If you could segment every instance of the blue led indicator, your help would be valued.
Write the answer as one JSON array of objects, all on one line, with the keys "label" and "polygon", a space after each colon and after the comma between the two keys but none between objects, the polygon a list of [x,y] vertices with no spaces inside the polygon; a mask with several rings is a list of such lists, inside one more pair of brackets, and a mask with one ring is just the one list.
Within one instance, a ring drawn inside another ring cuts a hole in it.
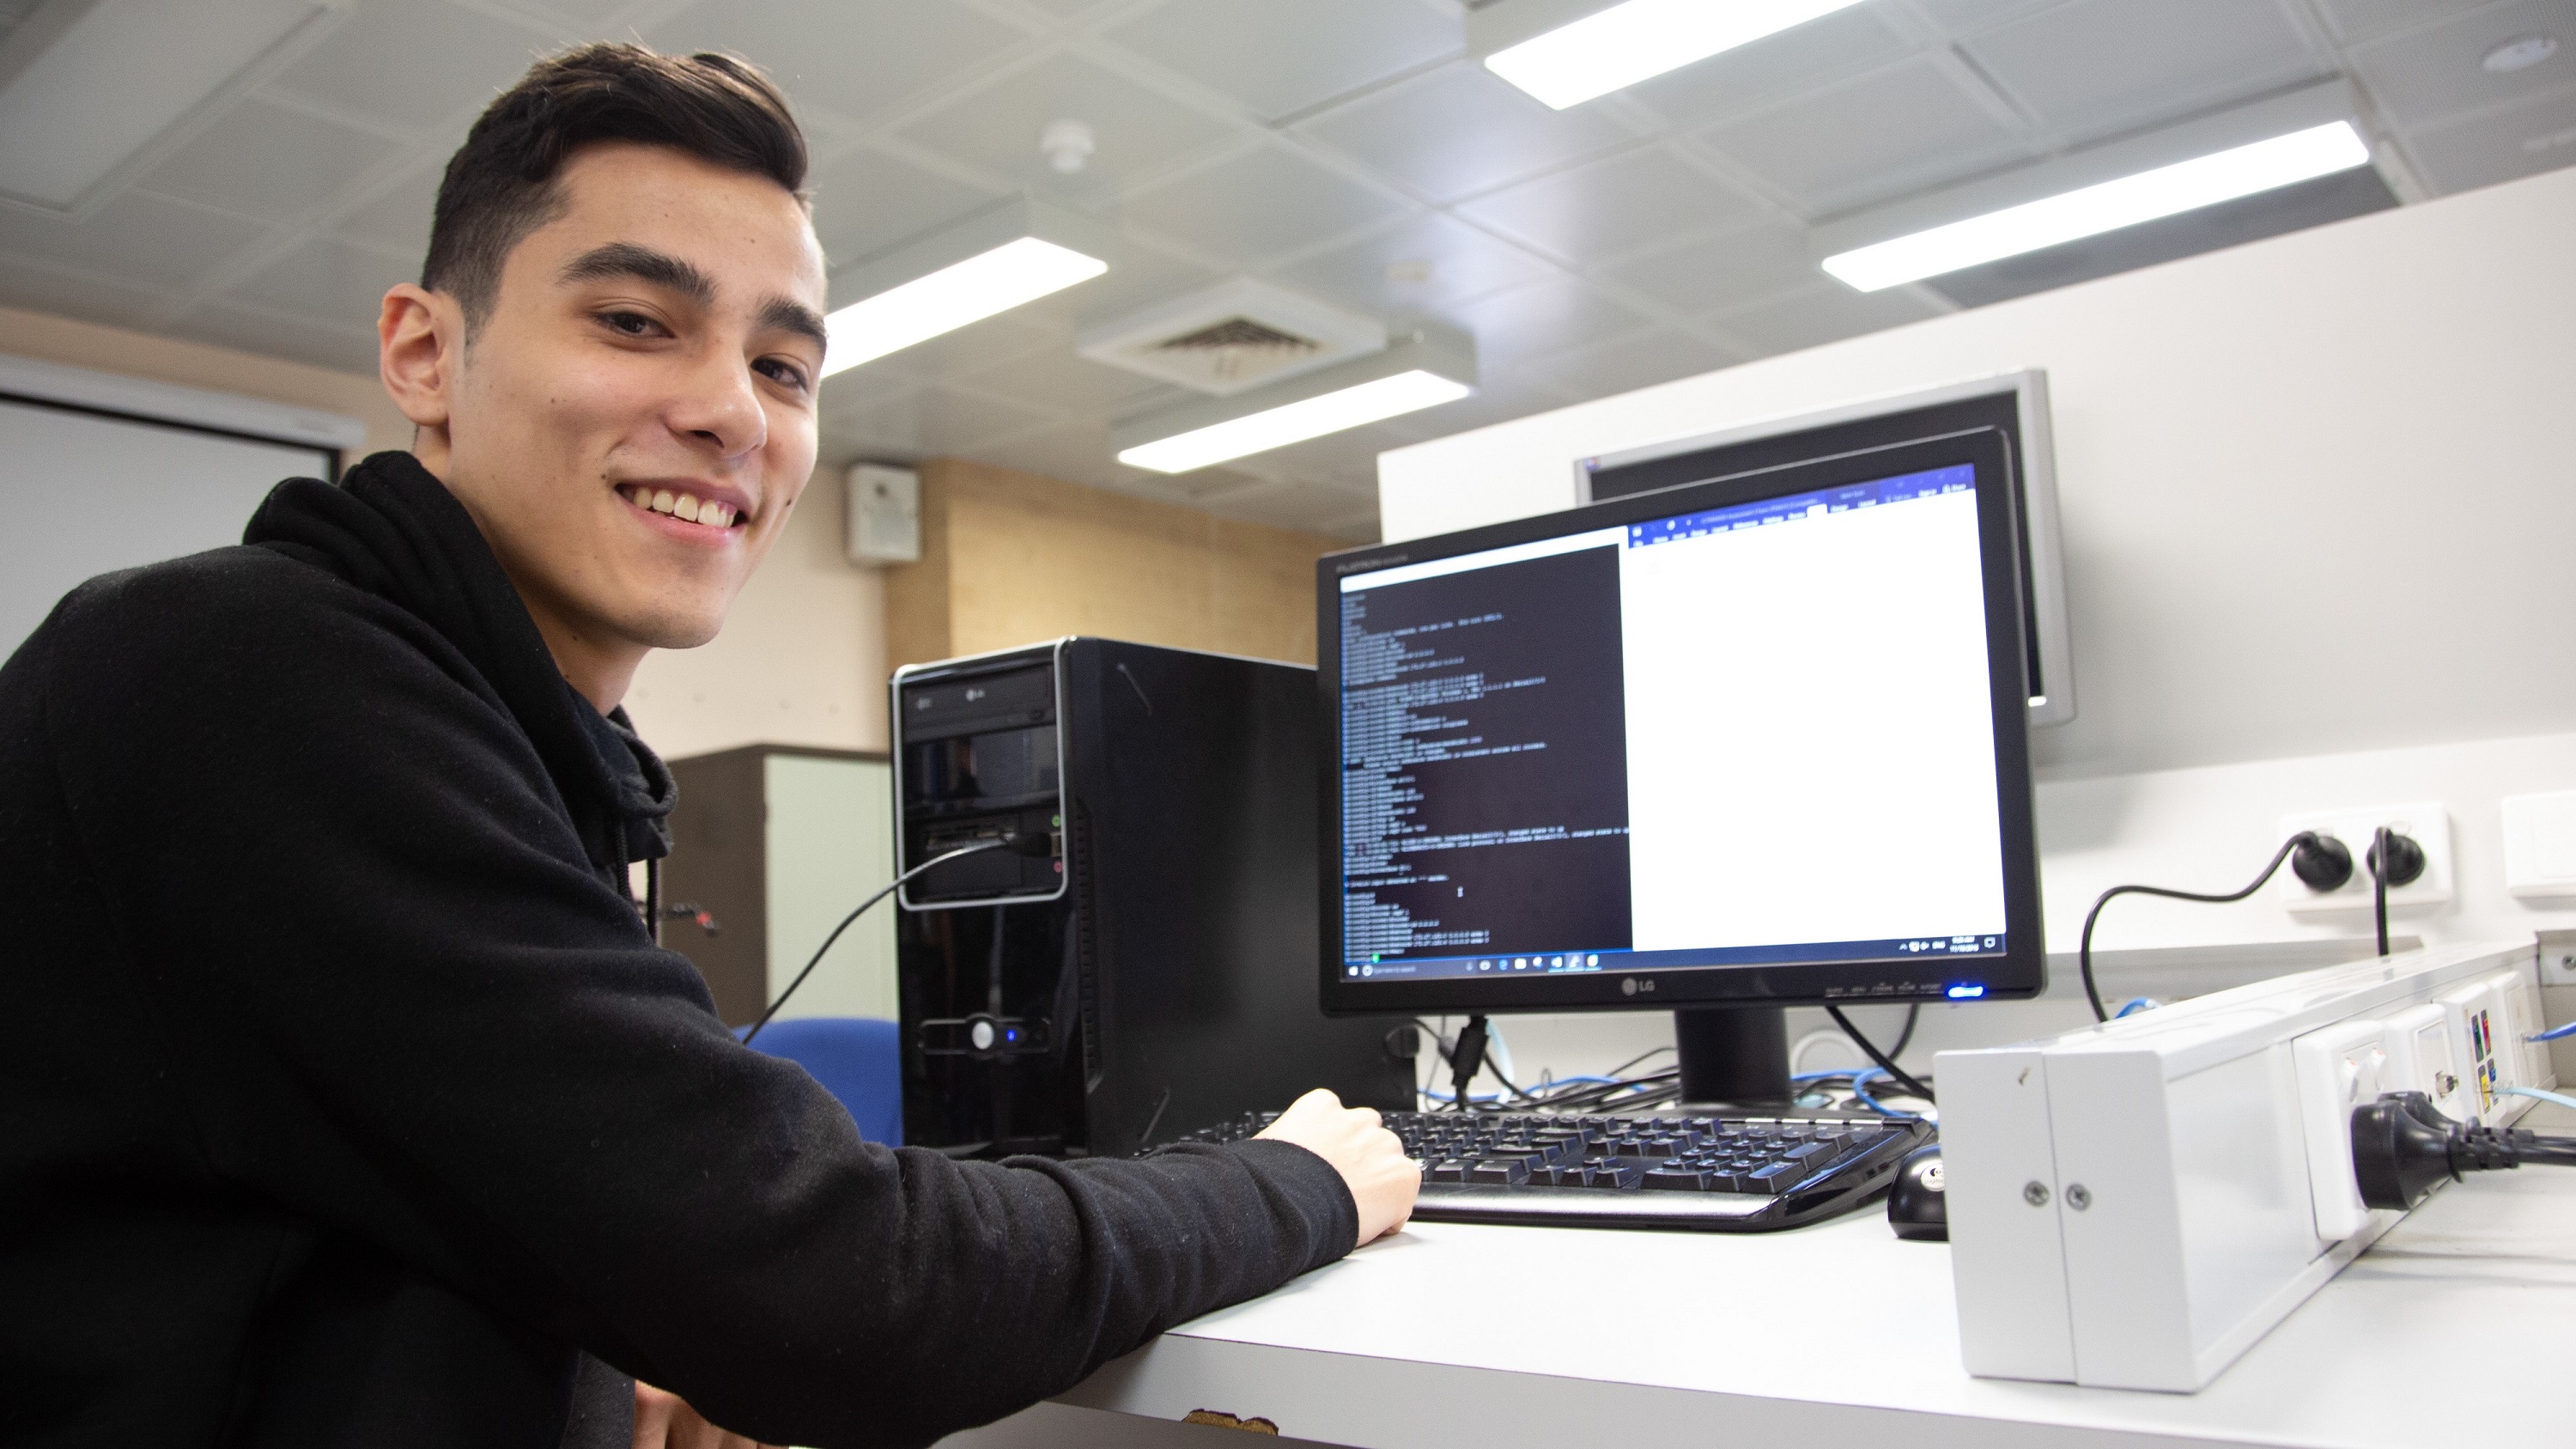
[{"label": "blue led indicator", "polygon": [[1986,989],[1980,984],[1970,984],[1951,985],[1947,990],[1947,996],[1952,999],[1972,999],[1982,997]]}]

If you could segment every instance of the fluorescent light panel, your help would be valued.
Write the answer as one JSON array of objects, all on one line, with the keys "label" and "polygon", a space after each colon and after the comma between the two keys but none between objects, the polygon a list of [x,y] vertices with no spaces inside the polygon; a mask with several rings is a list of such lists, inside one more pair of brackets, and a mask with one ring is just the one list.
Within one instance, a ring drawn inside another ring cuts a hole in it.
[{"label": "fluorescent light panel", "polygon": [[1426,370],[1414,369],[1124,449],[1116,455],[1120,463],[1157,472],[1179,473],[1468,397],[1472,390],[1468,385]]},{"label": "fluorescent light panel", "polygon": [[1555,109],[1563,109],[1851,6],[1859,0],[1629,0],[1492,54],[1484,61],[1489,70]]},{"label": "fluorescent light panel", "polygon": [[2369,164],[2369,149],[2349,122],[2335,121],[1836,254],[1821,263],[1826,271],[1862,292],[1873,292]]},{"label": "fluorescent light panel", "polygon": [[1109,268],[1105,260],[1031,236],[1024,236],[834,311],[826,319],[829,340],[822,372],[826,377],[1098,276]]}]

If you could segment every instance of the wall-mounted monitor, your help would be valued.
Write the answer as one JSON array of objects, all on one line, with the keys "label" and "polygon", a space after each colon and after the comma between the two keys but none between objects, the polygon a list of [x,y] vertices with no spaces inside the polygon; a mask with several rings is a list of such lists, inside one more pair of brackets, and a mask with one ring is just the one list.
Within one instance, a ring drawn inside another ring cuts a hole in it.
[{"label": "wall-mounted monitor", "polygon": [[1859,454],[1980,428],[1997,429],[2009,446],[2011,502],[2018,537],[2023,646],[2030,689],[2030,724],[2041,727],[2070,721],[2076,710],[2059,536],[2047,378],[2044,370],[2031,369],[1775,419],[1576,460],[1578,500],[1585,504],[1749,474],[1789,464]]}]

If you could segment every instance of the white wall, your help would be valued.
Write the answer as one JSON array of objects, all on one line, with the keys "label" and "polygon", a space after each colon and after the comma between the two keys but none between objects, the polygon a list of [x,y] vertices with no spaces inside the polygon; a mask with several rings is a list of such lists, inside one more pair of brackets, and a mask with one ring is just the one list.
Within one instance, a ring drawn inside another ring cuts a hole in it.
[{"label": "white wall", "polygon": [[643,737],[668,759],[752,743],[780,743],[881,751],[887,744],[883,574],[848,562],[843,549],[844,492],[837,469],[823,469],[811,482],[770,555],[737,600],[718,639],[694,650],[655,652],[642,667],[625,702]]},{"label": "white wall", "polygon": [[[2050,948],[2071,951],[2084,910],[2103,886],[2135,879],[2205,890],[2234,890],[2270,856],[2283,813],[2435,799],[2449,808],[2461,888],[2453,904],[2398,916],[2398,929],[2441,942],[2576,926],[2576,909],[2536,909],[2503,893],[2498,801],[2507,794],[2576,787],[2576,623],[2567,564],[2576,539],[2576,169],[2562,171],[1541,414],[1382,455],[1381,516],[1392,540],[1569,507],[1574,458],[2031,365],[2050,371],[2079,716],[2038,736],[2038,813]],[[2124,900],[2105,916],[2100,943],[2116,947],[2228,943],[2367,932],[2367,922],[2294,919],[2268,893],[2234,908]],[[1522,1071],[1597,1069],[1595,1056],[1669,1036],[1651,1016],[1611,1023],[1534,1019],[1512,1026]]]},{"label": "white wall", "polygon": [[1568,506],[1574,458],[2029,365],[2051,373],[2079,717],[2038,737],[2043,779],[2554,732],[2576,725],[2576,629],[2563,567],[2576,530],[2576,169],[2564,171],[1761,361],[1383,454],[1380,509],[1392,540]]}]

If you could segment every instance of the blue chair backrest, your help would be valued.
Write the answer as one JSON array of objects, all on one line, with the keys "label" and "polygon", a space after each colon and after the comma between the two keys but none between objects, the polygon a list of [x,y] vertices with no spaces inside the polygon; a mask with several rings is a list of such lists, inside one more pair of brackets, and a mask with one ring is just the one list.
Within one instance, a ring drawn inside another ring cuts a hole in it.
[{"label": "blue chair backrest", "polygon": [[797,1063],[847,1108],[864,1139],[890,1146],[903,1144],[900,1086],[899,1029],[896,1023],[878,1019],[847,1017],[807,1017],[773,1020],[752,1044],[755,1050]]}]

